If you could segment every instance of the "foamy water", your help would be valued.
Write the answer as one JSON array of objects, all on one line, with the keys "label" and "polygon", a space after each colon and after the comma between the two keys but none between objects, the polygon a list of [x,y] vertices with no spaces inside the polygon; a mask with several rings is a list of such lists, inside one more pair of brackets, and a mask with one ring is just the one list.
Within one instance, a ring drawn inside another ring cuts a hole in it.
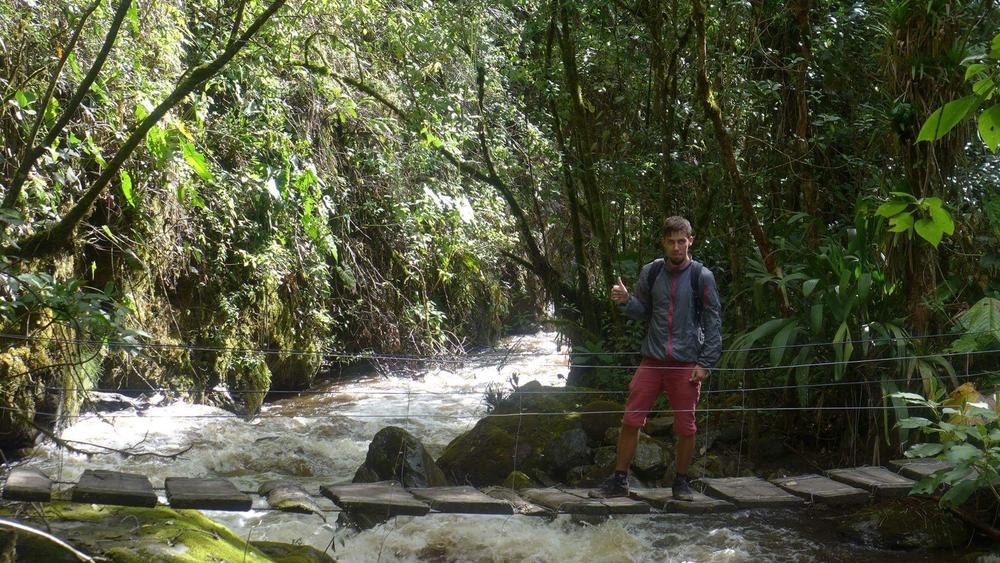
[{"label": "foamy water", "polygon": [[[249,422],[220,409],[201,405],[173,404],[150,408],[139,414],[132,410],[85,416],[61,435],[84,449],[98,450],[82,443],[168,453],[191,449],[175,459],[148,457],[123,458],[115,454],[67,454],[48,445],[31,464],[64,481],[76,481],[84,469],[105,469],[145,474],[158,489],[169,476],[226,477],[243,490],[254,491],[261,482],[276,478],[295,480],[315,495],[321,485],[350,481],[366,454],[369,442],[377,431],[390,424],[406,428],[437,456],[452,439],[472,427],[485,410],[482,394],[490,383],[508,384],[513,376],[523,384],[534,379],[545,385],[561,385],[568,370],[566,356],[559,353],[553,333],[542,333],[505,342],[514,352],[501,366],[498,355],[470,356],[464,366],[429,370],[415,376],[369,376],[353,382],[323,385],[306,394],[281,400],[263,407],[261,416]],[[258,509],[241,513],[205,512],[211,517],[250,539],[306,543],[322,550],[329,547],[340,561],[751,561],[761,560],[808,561],[852,560],[859,557],[893,561],[895,554],[871,551],[859,546],[837,545],[832,553],[829,523],[804,521],[801,513],[742,511],[727,514],[696,516],[672,515],[629,516],[590,526],[562,517],[551,520],[525,516],[451,515],[435,514],[417,518],[400,517],[360,534],[336,527],[336,513],[329,513],[327,522],[314,515],[297,515]],[[332,502],[319,498],[320,506],[333,509]],[[921,560],[905,554],[906,561]]]}]

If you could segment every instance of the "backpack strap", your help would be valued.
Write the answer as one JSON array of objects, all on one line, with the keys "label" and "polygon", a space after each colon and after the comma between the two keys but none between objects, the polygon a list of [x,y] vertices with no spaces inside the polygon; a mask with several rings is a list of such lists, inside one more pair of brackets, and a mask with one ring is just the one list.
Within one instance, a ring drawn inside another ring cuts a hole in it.
[{"label": "backpack strap", "polygon": [[692,261],[691,269],[691,285],[694,307],[695,320],[697,325],[700,326],[700,321],[703,305],[701,291],[701,277],[703,268],[703,264],[697,261]]},{"label": "backpack strap", "polygon": [[647,270],[646,281],[647,289],[651,297],[653,286],[664,267],[664,261],[662,258],[654,261],[648,272]]}]

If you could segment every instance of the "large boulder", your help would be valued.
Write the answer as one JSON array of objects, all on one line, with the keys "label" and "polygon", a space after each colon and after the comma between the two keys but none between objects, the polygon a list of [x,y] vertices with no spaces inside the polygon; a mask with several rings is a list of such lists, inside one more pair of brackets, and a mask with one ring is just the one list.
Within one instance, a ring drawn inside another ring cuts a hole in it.
[{"label": "large boulder", "polygon": [[584,405],[594,400],[594,396],[587,390],[568,387],[546,387],[533,380],[520,387],[493,406],[492,414],[521,416],[489,416],[480,420],[473,429],[453,440],[438,459],[438,463],[452,482],[483,486],[500,484],[513,470],[521,471],[534,480],[543,484],[560,481],[571,467],[589,463],[591,454],[588,435],[583,426],[584,417],[579,414]]},{"label": "large boulder", "polygon": [[356,472],[353,482],[399,481],[404,487],[426,487],[447,486],[448,482],[444,474],[422,443],[402,428],[390,426],[382,429],[375,435],[369,447],[365,461]]}]

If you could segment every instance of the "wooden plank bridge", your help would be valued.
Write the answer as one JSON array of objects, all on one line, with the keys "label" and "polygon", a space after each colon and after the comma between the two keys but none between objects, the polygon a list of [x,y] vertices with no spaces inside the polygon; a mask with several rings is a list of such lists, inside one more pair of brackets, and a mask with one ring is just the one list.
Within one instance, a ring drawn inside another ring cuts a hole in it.
[{"label": "wooden plank bridge", "polygon": [[[692,502],[672,499],[670,488],[633,489],[629,497],[599,499],[590,497],[590,489],[548,487],[514,491],[497,487],[481,490],[468,486],[405,489],[395,483],[357,483],[322,486],[319,492],[345,512],[382,515],[386,518],[399,515],[421,516],[429,513],[546,515],[567,514],[590,517],[659,512],[703,513],[746,508],[791,507],[814,503],[840,505],[865,503],[875,498],[907,496],[914,482],[950,465],[933,459],[891,461],[891,469],[871,466],[828,470],[825,475],[813,474],[767,480],[756,477],[704,478],[694,482],[703,489]],[[254,507],[252,494],[258,494],[271,509],[298,512],[319,512],[309,493],[296,483],[288,481],[268,481],[254,493],[243,492],[226,479],[209,478],[167,477],[164,484],[167,503],[171,508],[234,511],[248,511]],[[99,470],[86,470],[77,483],[69,485],[69,498],[72,502],[154,508],[160,501],[148,478],[142,475]],[[2,498],[9,501],[48,502],[53,499],[53,481],[39,470],[19,468],[10,472],[3,486]],[[280,502],[291,497],[299,502]]]}]

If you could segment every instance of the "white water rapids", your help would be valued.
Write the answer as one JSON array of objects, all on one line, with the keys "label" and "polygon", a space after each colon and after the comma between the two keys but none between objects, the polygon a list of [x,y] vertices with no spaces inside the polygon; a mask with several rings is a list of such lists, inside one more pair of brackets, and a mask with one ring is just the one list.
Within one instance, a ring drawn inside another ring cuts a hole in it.
[{"label": "white water rapids", "polygon": [[[276,478],[294,480],[316,495],[320,485],[351,481],[375,432],[388,425],[404,426],[437,456],[452,439],[472,427],[485,410],[483,391],[494,381],[506,385],[514,374],[522,384],[535,379],[545,385],[560,385],[568,371],[566,355],[560,354],[551,332],[507,340],[500,345],[514,351],[502,366],[500,355],[470,356],[464,365],[401,376],[368,376],[355,381],[325,384],[305,394],[267,404],[258,418],[250,422],[217,408],[179,403],[149,408],[140,413],[130,410],[86,416],[64,431],[62,438],[117,448],[139,447],[144,450],[168,453],[192,447],[178,459],[124,458],[116,454],[74,455],[46,446],[31,464],[62,481],[76,481],[85,469],[104,469],[149,475],[154,487],[162,488],[164,477],[227,477],[242,490],[255,491],[261,482]],[[316,515],[293,515],[262,509],[244,513],[206,512],[211,517],[250,539],[306,543],[323,550],[337,537],[329,552],[339,561],[733,561],[782,560],[789,561],[922,560],[912,554],[894,554],[841,543],[828,520],[804,521],[796,511],[745,511],[716,515],[661,515],[621,517],[595,526],[576,523],[563,516],[552,520],[524,516],[434,515],[397,518],[360,534],[336,528],[336,513],[329,513],[326,524]]]}]

